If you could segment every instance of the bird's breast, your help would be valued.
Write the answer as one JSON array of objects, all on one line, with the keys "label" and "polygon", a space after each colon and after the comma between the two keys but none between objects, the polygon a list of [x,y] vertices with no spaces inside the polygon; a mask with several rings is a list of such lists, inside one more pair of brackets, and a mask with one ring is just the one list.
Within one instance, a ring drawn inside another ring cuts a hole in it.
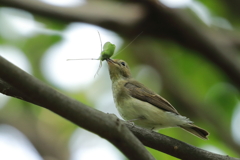
[{"label": "bird's breast", "polygon": [[112,84],[112,89],[113,93],[114,101],[116,105],[120,104],[121,102],[127,100],[125,99],[129,98],[129,95],[126,90],[124,86],[126,82],[127,81],[121,80],[117,80],[119,81],[114,81]]}]

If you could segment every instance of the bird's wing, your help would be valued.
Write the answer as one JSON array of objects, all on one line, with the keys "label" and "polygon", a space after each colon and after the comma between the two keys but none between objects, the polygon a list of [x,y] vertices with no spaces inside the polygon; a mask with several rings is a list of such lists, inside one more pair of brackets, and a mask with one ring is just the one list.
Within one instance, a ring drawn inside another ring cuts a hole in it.
[{"label": "bird's wing", "polygon": [[134,80],[130,81],[128,81],[124,86],[126,90],[130,93],[131,96],[145,102],[147,102],[163,110],[170,112],[172,112],[179,115],[179,114],[175,108],[166,100],[157,94],[153,92],[145,87],[140,83]]}]

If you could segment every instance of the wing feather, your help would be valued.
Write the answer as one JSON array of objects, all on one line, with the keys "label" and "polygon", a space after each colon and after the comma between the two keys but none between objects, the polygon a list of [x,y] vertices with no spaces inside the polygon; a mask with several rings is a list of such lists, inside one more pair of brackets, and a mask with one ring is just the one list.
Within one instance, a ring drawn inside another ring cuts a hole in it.
[{"label": "wing feather", "polygon": [[157,94],[153,92],[145,87],[140,83],[134,80],[130,81],[128,81],[124,86],[130,94],[133,97],[138,99],[149,103],[161,109],[166,111],[175,113],[175,114],[179,115],[179,114],[175,108],[166,100]]}]

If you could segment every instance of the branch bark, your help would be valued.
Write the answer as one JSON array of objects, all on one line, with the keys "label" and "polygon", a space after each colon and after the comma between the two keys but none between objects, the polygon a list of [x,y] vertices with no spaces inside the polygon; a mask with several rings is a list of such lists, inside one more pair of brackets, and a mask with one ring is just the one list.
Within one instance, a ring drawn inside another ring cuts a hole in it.
[{"label": "branch bark", "polygon": [[[23,100],[26,96],[28,97],[27,101],[28,101],[41,106],[65,118],[81,127],[98,135],[108,140],[117,147],[130,159],[141,159],[146,160],[154,159],[146,150],[143,146],[132,134],[119,119],[87,106],[60,93],[54,90],[12,64],[0,56],[0,79],[6,83],[0,83],[0,92],[4,91],[4,94],[10,95],[14,97],[17,97]],[[142,141],[145,145],[166,153],[181,159],[191,159],[200,160],[204,157],[206,159],[217,160],[226,159],[226,156],[216,154],[206,151],[200,149],[166,136],[136,127],[132,127],[127,124],[128,128]],[[197,156],[193,154],[189,154],[189,151],[199,154]],[[229,157],[229,160],[236,160],[238,159]]]},{"label": "branch bark", "polygon": [[89,2],[85,4],[80,6],[68,7],[61,7],[57,6],[49,5],[40,1],[28,1],[30,2],[15,0],[9,1],[0,1],[0,5],[12,7],[21,9],[46,17],[51,18],[65,22],[83,22],[90,23],[98,25],[106,25],[106,26],[114,24],[114,26],[121,25],[122,27],[125,26],[125,28],[133,25],[139,21],[145,15],[144,10],[142,6],[137,4],[129,4],[121,3],[121,4],[109,1],[100,1],[102,2],[95,1]]},{"label": "branch bark", "polygon": [[[32,101],[37,105],[41,104],[41,106],[52,111],[53,112],[90,131],[95,133],[111,142],[113,144],[126,155],[129,159],[150,160],[154,159],[150,153],[146,150],[142,144],[128,129],[116,116],[108,115],[85,105],[62,94],[47,86],[40,81],[23,71],[6,60],[0,56],[0,78],[19,91],[18,94],[23,92],[23,96],[20,96],[22,100],[25,96],[29,96],[28,97],[27,101]],[[9,90],[7,89],[5,93]]]},{"label": "branch bark", "polygon": [[134,134],[135,136],[139,138],[143,144],[147,146],[163,152],[171,155],[180,159],[187,160],[236,160],[240,160],[237,158],[233,158],[226,155],[226,156],[221,155],[209,152],[198,148],[188,144],[175,139],[149,130],[143,129],[139,127],[135,127],[131,128],[131,125],[128,124],[128,126]]}]

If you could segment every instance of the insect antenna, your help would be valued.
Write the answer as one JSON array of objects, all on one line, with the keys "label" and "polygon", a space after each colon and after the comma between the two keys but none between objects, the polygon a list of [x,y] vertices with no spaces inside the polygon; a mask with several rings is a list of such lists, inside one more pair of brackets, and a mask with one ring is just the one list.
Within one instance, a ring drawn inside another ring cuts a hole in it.
[{"label": "insect antenna", "polygon": [[89,58],[83,58],[81,59],[67,59],[67,61],[74,60],[97,60],[99,59]]},{"label": "insect antenna", "polygon": [[123,51],[133,43],[143,32],[143,31],[139,33],[130,43],[118,52],[114,55],[114,57]]},{"label": "insect antenna", "polygon": [[[99,32],[100,31],[97,31],[99,36],[100,42],[101,53],[103,50],[102,43],[101,36]],[[102,62],[101,60],[97,71],[95,75],[94,74],[94,78],[95,78],[99,71],[102,66]]]},{"label": "insect antenna", "polygon": [[99,32],[100,31],[97,31],[99,36],[100,41],[100,45],[101,51],[102,53],[102,43],[101,36]]}]

